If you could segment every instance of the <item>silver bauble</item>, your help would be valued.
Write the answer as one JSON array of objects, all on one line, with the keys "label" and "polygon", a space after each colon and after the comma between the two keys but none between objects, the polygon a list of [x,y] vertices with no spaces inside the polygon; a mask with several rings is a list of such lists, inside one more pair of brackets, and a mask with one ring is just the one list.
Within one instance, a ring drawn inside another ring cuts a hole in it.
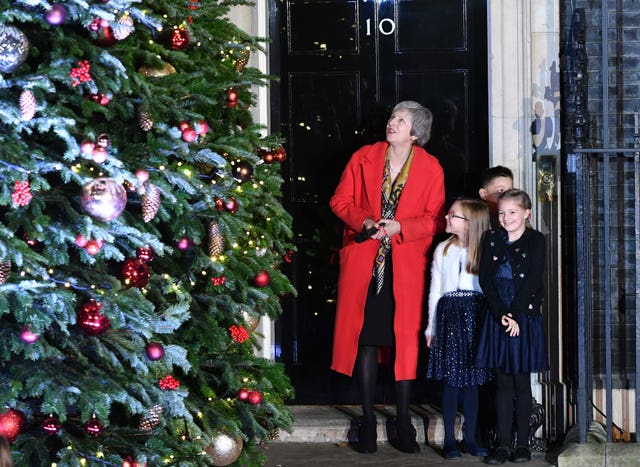
[{"label": "silver bauble", "polygon": [[234,462],[241,454],[243,446],[242,438],[238,436],[234,437],[225,432],[220,432],[212,437],[211,443],[203,450],[209,455],[214,466],[227,466]]},{"label": "silver bauble", "polygon": [[127,200],[127,196],[126,191],[123,186],[112,179],[102,177],[94,180],[84,185],[82,191],[81,203],[85,212],[91,216],[101,221],[107,222],[115,219],[122,213],[126,206]]},{"label": "silver bauble", "polygon": [[25,34],[17,28],[12,26],[0,25],[0,71],[6,73],[11,72],[26,60],[28,54],[29,43]]}]

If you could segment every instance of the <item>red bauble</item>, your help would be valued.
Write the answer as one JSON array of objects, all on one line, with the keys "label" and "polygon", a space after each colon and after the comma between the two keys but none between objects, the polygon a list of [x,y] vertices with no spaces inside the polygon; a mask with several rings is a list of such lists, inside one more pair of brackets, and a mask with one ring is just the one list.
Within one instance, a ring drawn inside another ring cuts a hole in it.
[{"label": "red bauble", "polygon": [[244,401],[248,400],[250,392],[247,388],[241,388],[238,392],[237,394],[237,398],[242,401]]},{"label": "red bauble", "polygon": [[216,198],[215,201],[215,205],[216,209],[218,212],[222,212],[224,210],[225,206],[225,205],[224,201],[220,198]]},{"label": "red bauble", "polygon": [[229,88],[227,91],[227,99],[229,103],[236,102],[238,99],[238,93],[236,89],[234,88]]},{"label": "red bauble", "polygon": [[85,431],[91,436],[97,437],[101,434],[104,429],[104,425],[102,423],[97,417],[93,416],[85,425]]},{"label": "red bauble", "polygon": [[196,140],[198,135],[197,135],[196,131],[192,128],[188,128],[183,131],[182,132],[182,139],[187,142],[192,142]]},{"label": "red bauble", "polygon": [[227,212],[234,213],[239,209],[239,204],[235,198],[234,197],[230,197],[228,201],[225,202],[224,207]]},{"label": "red bauble", "polygon": [[148,283],[150,278],[150,273],[147,265],[136,258],[130,258],[124,261],[122,268],[122,283],[126,286],[131,286],[139,288],[145,287]]},{"label": "red bauble", "polygon": [[164,349],[162,344],[155,342],[148,343],[145,349],[145,352],[149,360],[155,361],[161,359],[164,354]]},{"label": "red bauble", "polygon": [[281,145],[275,152],[274,157],[275,161],[280,162],[280,163],[285,161],[286,159],[286,153],[283,147]]},{"label": "red bauble", "polygon": [[171,38],[171,49],[176,50],[182,50],[188,46],[190,41],[190,37],[188,32],[182,28],[175,28],[172,33]]},{"label": "red bauble", "polygon": [[273,152],[269,151],[267,151],[262,154],[262,158],[265,163],[270,164],[274,162],[274,156]]},{"label": "red bauble", "polygon": [[58,418],[54,416],[50,416],[44,420],[40,426],[46,433],[51,435],[56,434],[61,430],[61,423]]},{"label": "red bauble", "polygon": [[99,39],[98,37],[97,43],[102,46],[109,46],[115,44],[117,41],[113,33],[113,29],[109,26],[110,27],[103,27],[98,32]]},{"label": "red bauble", "polygon": [[87,253],[91,255],[93,255],[97,254],[100,250],[102,246],[102,242],[98,240],[90,240],[88,241],[87,241],[84,247]]},{"label": "red bauble", "polygon": [[209,126],[207,122],[204,120],[199,120],[201,121],[197,122],[196,129],[197,133],[202,136],[206,135],[209,130]]},{"label": "red bauble", "polygon": [[263,398],[262,393],[258,391],[251,391],[248,395],[248,399],[251,404],[255,405],[260,404]]},{"label": "red bauble", "polygon": [[28,325],[24,325],[21,330],[20,335],[21,340],[25,343],[27,344],[31,344],[35,343],[38,339],[39,338],[39,334],[32,332],[29,326]]},{"label": "red bauble", "polygon": [[82,153],[84,154],[91,155],[92,154],[95,147],[95,143],[93,141],[87,140],[83,140],[80,144],[80,148]]},{"label": "red bauble", "polygon": [[75,243],[80,247],[84,248],[87,245],[88,241],[82,234],[78,234],[76,237]]},{"label": "red bauble", "polygon": [[77,313],[77,322],[80,328],[85,334],[95,336],[101,334],[110,328],[110,321],[108,317],[100,313],[100,311],[102,304],[95,300],[90,300],[84,304]]},{"label": "red bauble", "polygon": [[153,257],[153,250],[151,247],[147,246],[145,247],[139,247],[137,250],[137,257],[141,262],[146,263],[152,261]]},{"label": "red bauble", "polygon": [[26,424],[26,416],[20,411],[10,408],[0,414],[0,435],[4,436],[9,442],[13,442],[23,430]]},{"label": "red bauble", "polygon": [[191,126],[189,122],[185,120],[179,122],[178,127],[180,130],[182,132],[189,128],[191,128]]},{"label": "red bauble", "polygon": [[270,281],[270,277],[267,271],[263,270],[254,278],[254,282],[255,286],[260,287],[264,287],[268,285]]}]

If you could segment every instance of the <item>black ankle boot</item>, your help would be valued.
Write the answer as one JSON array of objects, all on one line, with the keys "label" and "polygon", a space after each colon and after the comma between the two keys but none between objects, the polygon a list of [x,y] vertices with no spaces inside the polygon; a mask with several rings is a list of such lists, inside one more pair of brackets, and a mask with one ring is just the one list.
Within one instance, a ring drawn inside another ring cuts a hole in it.
[{"label": "black ankle boot", "polygon": [[377,423],[375,418],[372,420],[361,419],[360,423],[357,448],[357,451],[364,454],[373,453],[377,451]]},{"label": "black ankle boot", "polygon": [[392,446],[402,452],[409,453],[417,453],[420,451],[420,447],[416,441],[416,436],[417,434],[415,428],[410,424],[398,424],[396,428],[397,434],[396,440],[388,440]]}]

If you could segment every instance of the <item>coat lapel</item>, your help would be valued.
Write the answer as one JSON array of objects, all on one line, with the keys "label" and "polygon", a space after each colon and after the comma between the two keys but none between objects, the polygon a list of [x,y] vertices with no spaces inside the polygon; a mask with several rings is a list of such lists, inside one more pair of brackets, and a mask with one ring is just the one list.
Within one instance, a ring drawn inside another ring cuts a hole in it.
[{"label": "coat lapel", "polygon": [[374,144],[363,160],[362,169],[365,195],[368,201],[372,211],[377,216],[381,216],[381,192],[385,153],[388,145],[386,142]]}]

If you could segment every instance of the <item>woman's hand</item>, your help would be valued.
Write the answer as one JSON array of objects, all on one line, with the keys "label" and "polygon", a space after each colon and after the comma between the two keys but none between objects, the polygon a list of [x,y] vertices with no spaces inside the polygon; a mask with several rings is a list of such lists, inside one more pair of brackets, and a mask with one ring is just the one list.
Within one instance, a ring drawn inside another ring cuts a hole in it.
[{"label": "woman's hand", "polygon": [[426,344],[428,348],[431,348],[433,337],[434,336],[426,336]]},{"label": "woman's hand", "polygon": [[511,317],[511,314],[501,316],[501,324],[506,327],[505,332],[509,334],[510,337],[519,336],[519,326],[517,322]]},{"label": "woman's hand", "polygon": [[379,229],[377,233],[372,236],[373,239],[379,240],[385,237],[390,237],[397,234],[401,233],[401,225],[398,221],[390,219],[381,219],[374,224]]}]

